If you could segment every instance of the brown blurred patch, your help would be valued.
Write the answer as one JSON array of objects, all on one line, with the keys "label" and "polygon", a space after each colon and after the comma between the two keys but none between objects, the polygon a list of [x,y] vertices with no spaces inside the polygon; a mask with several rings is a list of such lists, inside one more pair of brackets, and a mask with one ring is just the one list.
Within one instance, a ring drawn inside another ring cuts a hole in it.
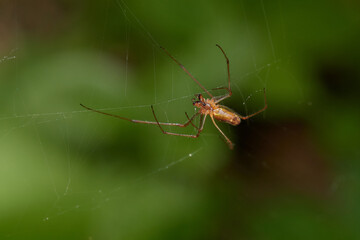
[{"label": "brown blurred patch", "polygon": [[11,0],[0,1],[0,51],[7,51],[16,47],[20,38],[23,33],[41,38],[45,38],[59,32],[66,21],[67,6],[59,1],[45,0],[36,0],[30,1],[22,0],[15,1]]},{"label": "brown blurred patch", "polygon": [[330,191],[332,175],[331,168],[319,146],[316,142],[310,128],[303,123],[299,122],[292,122],[278,125],[257,125],[253,123],[248,126],[242,126],[239,130],[239,139],[233,160],[226,170],[230,174],[244,183],[246,190],[242,191],[248,197],[256,200],[274,196],[282,192],[293,194],[299,194],[322,199],[327,197]]},{"label": "brown blurred patch", "polygon": [[16,2],[11,0],[5,0],[0,2],[0,54],[2,55],[6,55],[9,50],[15,48],[16,44],[15,42],[16,40]]},{"label": "brown blurred patch", "polygon": [[317,68],[318,73],[317,74],[319,79],[323,85],[328,91],[331,94],[335,97],[340,98],[358,97],[358,94],[357,94],[360,77],[357,66],[353,63],[349,63],[346,59],[341,59],[340,57],[335,59],[328,59],[324,61],[319,62]]}]

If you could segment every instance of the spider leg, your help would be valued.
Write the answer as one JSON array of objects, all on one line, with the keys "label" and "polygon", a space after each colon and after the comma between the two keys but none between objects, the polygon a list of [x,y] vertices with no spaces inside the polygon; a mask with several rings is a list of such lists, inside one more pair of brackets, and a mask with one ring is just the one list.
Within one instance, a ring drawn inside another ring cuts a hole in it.
[{"label": "spider leg", "polygon": [[162,125],[171,126],[186,127],[191,123],[193,126],[192,120],[201,113],[198,112],[196,113],[190,118],[188,118],[188,121],[183,124],[177,123],[161,123],[149,121],[137,120],[127,118],[117,115],[104,112],[90,108],[82,104],[79,104],[83,107],[88,110],[102,114],[113,117],[128,121],[135,123],[149,124],[156,125]]},{"label": "spider leg", "polygon": [[[229,95],[229,92],[228,94],[217,96],[213,98],[215,101],[215,103],[218,103],[225,99],[230,97],[232,95]],[[214,88],[210,90],[221,90],[226,89],[224,90],[229,91],[228,87],[217,87],[219,88]]]},{"label": "spider leg", "polygon": [[244,120],[248,119],[266,110],[268,106],[267,103],[265,88],[264,89],[264,100],[265,104],[264,108],[263,108],[260,110],[250,115],[246,116],[240,116],[241,119]]},{"label": "spider leg", "polygon": [[185,111],[185,114],[187,118],[189,121],[188,121],[195,129],[199,130],[199,126],[198,128],[192,121],[194,118],[194,117],[198,115],[200,113],[193,115],[192,119],[191,117],[190,119],[188,115]]},{"label": "spider leg", "polygon": [[213,95],[202,85],[200,83],[186,68],[171,55],[164,47],[160,46],[160,47],[171,59],[183,69],[183,71],[185,71],[189,77],[198,84],[212,99]]},{"label": "spider leg", "polygon": [[222,52],[226,60],[227,65],[228,79],[228,87],[223,87],[212,89],[215,90],[224,89],[228,91],[228,94],[224,96],[223,96],[216,100],[216,103],[218,103],[223,100],[230,97],[232,94],[231,88],[230,75],[229,60],[225,52],[221,47],[220,45],[216,44],[216,45]]},{"label": "spider leg", "polygon": [[[158,124],[159,127],[163,134],[178,136],[193,138],[198,138],[203,129],[205,123],[206,117],[208,115],[204,115],[200,128],[198,128],[198,131],[196,135],[186,134],[182,134],[170,132],[165,131],[162,127],[160,123],[158,121],[155,112],[153,108],[153,106],[151,106],[152,111],[157,124]],[[189,121],[191,122],[190,119]]]},{"label": "spider leg", "polygon": [[224,137],[228,144],[230,149],[233,149],[234,145],[231,141],[222,131],[217,125],[212,115],[210,115],[211,118],[213,123],[218,130]]}]

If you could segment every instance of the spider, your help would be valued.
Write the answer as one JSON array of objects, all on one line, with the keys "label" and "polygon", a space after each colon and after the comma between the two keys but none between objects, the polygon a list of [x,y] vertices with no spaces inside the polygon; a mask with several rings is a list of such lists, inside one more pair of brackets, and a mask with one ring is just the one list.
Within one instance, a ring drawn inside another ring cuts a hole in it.
[{"label": "spider", "polygon": [[[194,138],[198,138],[204,127],[205,121],[208,115],[209,115],[213,123],[217,129],[225,139],[230,149],[233,149],[234,144],[232,142],[223,132],[218,126],[215,121],[215,119],[235,126],[240,124],[242,120],[246,120],[266,110],[267,106],[266,94],[264,88],[264,98],[265,106],[260,110],[248,116],[242,116],[225,106],[218,104],[222,101],[232,96],[230,76],[229,60],[225,52],[217,43],[216,45],[221,51],[225,57],[227,65],[228,81],[228,87],[220,87],[211,90],[217,90],[222,89],[228,92],[226,95],[218,96],[213,96],[194,76],[163,47],[160,47],[176,64],[180,66],[183,70],[210,98],[204,98],[202,94],[196,94],[192,101],[195,107],[200,108],[190,119],[186,111],[185,114],[188,120],[184,123],[167,123],[159,122],[156,116],[153,106],[151,104],[151,108],[155,121],[150,121],[136,120],[96,110],[80,104],[83,107],[88,110],[106,115],[135,123],[158,125],[163,134]],[[162,126],[170,126],[187,127],[190,123],[197,131],[197,133],[193,135],[189,134],[184,134],[169,132],[165,131]],[[196,117],[200,115],[202,116],[199,126],[195,126],[192,121]]]}]

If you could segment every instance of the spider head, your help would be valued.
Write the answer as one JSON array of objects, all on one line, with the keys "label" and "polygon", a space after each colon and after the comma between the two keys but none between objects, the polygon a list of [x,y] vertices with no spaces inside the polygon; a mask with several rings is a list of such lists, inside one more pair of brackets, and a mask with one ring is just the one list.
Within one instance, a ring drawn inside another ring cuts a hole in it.
[{"label": "spider head", "polygon": [[193,103],[193,105],[199,108],[205,107],[206,105],[206,104],[202,95],[203,94],[198,94],[194,96],[197,97],[192,99]]},{"label": "spider head", "polygon": [[194,101],[193,104],[195,106],[198,108],[203,108],[207,105],[203,102],[201,101]]},{"label": "spider head", "polygon": [[192,99],[193,103],[199,101],[204,101],[204,99],[202,95],[203,94],[197,94],[196,93],[195,98]]}]

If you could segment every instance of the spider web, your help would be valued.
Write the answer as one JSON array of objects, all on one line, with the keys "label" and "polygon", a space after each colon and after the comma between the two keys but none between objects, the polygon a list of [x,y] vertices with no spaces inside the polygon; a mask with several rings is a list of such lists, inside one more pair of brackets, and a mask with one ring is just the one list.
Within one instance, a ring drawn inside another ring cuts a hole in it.
[{"label": "spider web", "polygon": [[[251,42],[256,30],[250,26],[246,4],[242,3],[243,24],[234,37],[240,44],[225,40],[227,36],[219,38],[225,42],[213,42],[196,39],[198,49],[192,48],[184,54],[184,48],[174,47],[161,37],[157,37],[147,26],[147,20],[142,18],[133,8],[145,10],[137,6],[130,7],[125,0],[108,0],[104,9],[103,33],[95,44],[100,47],[100,51],[95,53],[78,53],[69,61],[69,53],[65,52],[53,59],[39,60],[23,73],[17,69],[22,62],[18,62],[17,53],[25,54],[26,49],[19,47],[0,59],[0,68],[13,67],[13,71],[1,75],[15,74],[15,88],[8,93],[12,102],[0,114],[0,139],[2,147],[1,167],[4,171],[3,180],[12,186],[3,188],[7,208],[17,212],[11,221],[13,228],[0,231],[1,237],[18,238],[23,223],[34,222],[39,230],[53,223],[58,224],[71,218],[80,219],[92,214],[99,216],[100,212],[125,211],[124,205],[129,204],[131,199],[143,197],[139,193],[159,195],[165,193],[176,195],[182,184],[176,184],[177,180],[191,179],[197,181],[215,173],[230,153],[223,139],[208,120],[201,138],[194,140],[162,135],[157,127],[137,125],[92,113],[79,107],[79,103],[107,112],[136,119],[153,120],[149,106],[153,105],[161,122],[185,122],[184,112],[195,113],[190,99],[202,90],[169,58],[159,49],[160,45],[166,46],[170,53],[189,69],[204,86],[210,89],[226,86],[226,62],[214,43],[222,45],[230,59],[231,81],[234,96],[224,103],[241,102],[236,107],[243,106],[242,114],[247,115],[263,107],[263,88],[271,89],[272,73],[279,71],[286,60],[278,57],[265,4],[261,0],[254,11],[261,15],[265,38],[264,45],[270,48],[270,55],[260,58],[254,53],[259,44]],[[120,23],[124,39],[123,61],[116,65],[106,60],[107,33],[111,30],[113,17]],[[58,92],[71,96],[53,104],[45,104]],[[144,46],[144,56],[133,56],[136,41],[141,41]],[[136,60],[152,62],[151,67],[144,66],[135,70],[133,64]],[[197,132],[194,128],[180,129],[170,126],[169,131],[191,133]],[[150,206],[138,201],[131,208],[143,210]],[[221,125],[231,140],[233,127]],[[88,74],[82,72],[87,65],[99,67]],[[169,185],[161,185],[162,193],[156,193],[157,183],[169,181]],[[195,195],[185,199],[189,204],[198,201],[199,196]],[[34,93],[33,86],[45,88],[37,90],[38,100],[28,95]],[[65,69],[74,70],[69,74],[57,74]],[[22,204],[21,198],[29,198],[28,204]],[[81,78],[74,87],[70,81]],[[171,198],[173,206],[178,206],[175,200]],[[39,71],[48,60],[45,70]],[[208,150],[211,145],[219,149]],[[70,68],[76,62],[77,69]],[[298,102],[304,102],[301,95]],[[210,69],[205,66],[217,66]],[[251,128],[251,121],[246,124]],[[70,79],[61,83],[64,78]],[[37,210],[32,212],[33,205]],[[239,37],[240,33],[247,37]],[[59,64],[65,66],[58,69]],[[139,73],[143,70],[147,75]],[[243,56],[250,56],[250,60]]]}]

